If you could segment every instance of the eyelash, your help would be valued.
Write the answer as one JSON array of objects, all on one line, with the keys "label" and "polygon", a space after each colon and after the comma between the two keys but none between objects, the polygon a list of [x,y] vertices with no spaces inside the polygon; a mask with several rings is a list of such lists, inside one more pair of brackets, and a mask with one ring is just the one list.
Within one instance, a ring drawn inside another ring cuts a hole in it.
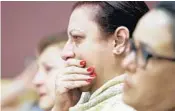
[{"label": "eyelash", "polygon": [[75,35],[71,37],[76,40],[78,39],[81,39],[83,37]]},{"label": "eyelash", "polygon": [[78,43],[84,38],[82,37],[77,35],[73,35],[72,37],[74,42],[75,41],[77,43]]}]

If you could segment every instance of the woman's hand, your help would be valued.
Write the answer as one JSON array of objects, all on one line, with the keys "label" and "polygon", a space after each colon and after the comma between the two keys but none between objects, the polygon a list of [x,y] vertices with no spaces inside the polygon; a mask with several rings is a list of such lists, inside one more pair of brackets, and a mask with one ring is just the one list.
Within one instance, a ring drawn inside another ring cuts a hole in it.
[{"label": "woman's hand", "polygon": [[58,73],[56,79],[55,83],[56,97],[55,104],[53,110],[58,111],[68,111],[70,107],[75,105],[79,100],[82,92],[78,89],[81,87],[87,86],[91,84],[91,82],[95,77],[97,75],[94,75],[94,68],[90,67],[88,68],[84,68],[86,64],[86,62],[84,61],[74,59],[70,59],[66,61],[66,66],[60,70],[59,71],[55,71],[52,73]]}]

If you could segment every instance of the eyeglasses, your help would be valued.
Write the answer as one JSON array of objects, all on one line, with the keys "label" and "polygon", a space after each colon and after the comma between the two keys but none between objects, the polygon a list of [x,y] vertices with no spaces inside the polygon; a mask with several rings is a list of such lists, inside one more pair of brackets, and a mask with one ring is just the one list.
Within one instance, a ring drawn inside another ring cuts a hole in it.
[{"label": "eyeglasses", "polygon": [[167,60],[175,62],[175,58],[171,58],[162,56],[160,56],[156,54],[151,53],[146,50],[148,46],[147,47],[144,43],[140,43],[140,45],[139,49],[137,48],[136,47],[134,42],[133,39],[130,39],[131,51],[134,51],[136,55],[136,59],[142,59],[146,64],[150,58],[154,58],[159,59]]}]

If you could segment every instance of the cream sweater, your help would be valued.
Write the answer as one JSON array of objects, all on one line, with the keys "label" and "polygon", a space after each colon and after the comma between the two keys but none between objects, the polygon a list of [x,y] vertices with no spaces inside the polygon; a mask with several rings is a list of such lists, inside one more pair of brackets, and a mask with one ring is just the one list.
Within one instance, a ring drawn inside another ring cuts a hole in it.
[{"label": "cream sweater", "polygon": [[89,94],[91,93],[85,92],[83,93],[81,98],[77,105],[74,105],[76,106],[70,108],[69,111],[135,111],[132,108],[123,103],[122,98],[122,91],[124,76],[125,76],[123,73],[123,75],[116,77],[113,79],[104,84],[104,85],[97,90],[91,95]]}]

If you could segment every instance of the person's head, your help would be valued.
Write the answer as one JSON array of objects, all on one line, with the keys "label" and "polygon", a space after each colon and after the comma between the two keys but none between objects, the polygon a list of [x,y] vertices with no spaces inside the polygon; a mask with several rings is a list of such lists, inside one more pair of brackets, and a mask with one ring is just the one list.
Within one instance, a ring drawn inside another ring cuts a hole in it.
[{"label": "person's head", "polygon": [[[127,42],[134,29],[137,22],[141,16],[145,14],[148,10],[147,5],[143,2],[129,2],[125,1],[119,2],[120,1],[104,2],[106,1],[96,2],[89,1],[87,2],[78,2],[74,5],[72,13],[70,17],[68,28],[68,34],[69,38],[64,48],[62,56],[63,60],[68,60],[69,58],[73,58],[82,59],[86,61],[88,66],[94,66],[96,71],[97,75],[96,81],[103,83],[115,76],[116,73],[123,73],[123,71],[119,65],[122,58],[127,47]],[[102,81],[102,77],[105,78]],[[99,86],[103,84],[98,84]]]},{"label": "person's head", "polygon": [[63,66],[64,62],[61,57],[60,55],[62,48],[63,48],[67,38],[67,33],[65,32],[62,33],[57,35],[49,36],[41,41],[38,46],[38,57],[37,62],[38,66],[38,70],[34,79],[33,82],[35,85],[37,89],[37,91],[40,97],[39,100],[39,105],[42,109],[46,110],[50,110],[53,107],[54,103],[54,96],[55,88],[54,90],[55,83],[54,85],[56,75],[54,75],[50,74],[51,71],[57,68],[59,68]]},{"label": "person's head", "polygon": [[123,66],[127,72],[126,82],[125,80],[123,99],[125,103],[133,107],[139,111],[141,110],[144,111],[149,109],[153,109],[150,111],[170,111],[171,108],[175,107],[175,32],[175,2],[160,2],[160,4],[155,8],[149,12],[139,21],[135,30],[133,34],[133,40],[131,40],[131,46],[130,53],[126,57],[123,62]]}]

